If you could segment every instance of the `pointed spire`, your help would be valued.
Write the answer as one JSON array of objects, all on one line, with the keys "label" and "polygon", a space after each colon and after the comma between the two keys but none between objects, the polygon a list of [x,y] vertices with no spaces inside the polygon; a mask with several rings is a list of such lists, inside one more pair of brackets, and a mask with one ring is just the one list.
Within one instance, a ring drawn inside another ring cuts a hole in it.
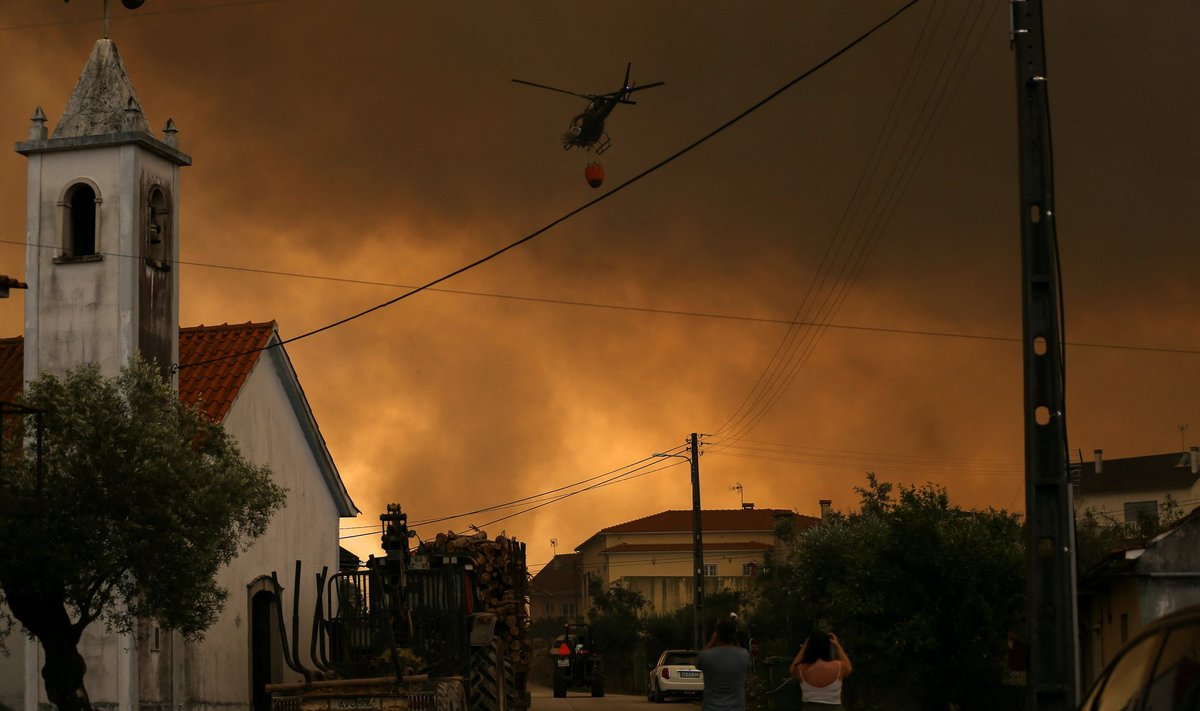
[{"label": "pointed spire", "polygon": [[54,132],[55,138],[101,135],[124,132],[149,133],[149,125],[141,109],[137,94],[121,62],[116,46],[111,40],[103,39],[97,41]]},{"label": "pointed spire", "polygon": [[178,148],[178,130],[172,118],[168,118],[167,122],[163,130],[163,142],[174,148]]},{"label": "pointed spire", "polygon": [[41,106],[37,106],[31,118],[31,125],[29,131],[29,140],[45,140],[48,135],[46,124],[47,118]]}]

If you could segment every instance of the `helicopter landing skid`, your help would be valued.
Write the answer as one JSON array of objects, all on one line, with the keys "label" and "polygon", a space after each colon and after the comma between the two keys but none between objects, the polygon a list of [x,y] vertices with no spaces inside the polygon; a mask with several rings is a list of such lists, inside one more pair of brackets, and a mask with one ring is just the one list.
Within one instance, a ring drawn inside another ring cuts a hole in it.
[{"label": "helicopter landing skid", "polygon": [[602,154],[611,147],[611,141],[607,133],[604,133],[598,141],[594,145],[595,154],[599,155]]}]

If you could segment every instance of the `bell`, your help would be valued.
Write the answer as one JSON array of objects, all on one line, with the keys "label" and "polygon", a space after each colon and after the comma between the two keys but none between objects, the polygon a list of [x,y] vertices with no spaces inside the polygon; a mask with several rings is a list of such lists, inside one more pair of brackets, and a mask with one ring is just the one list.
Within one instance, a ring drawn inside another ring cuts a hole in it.
[{"label": "bell", "polygon": [[601,163],[589,163],[585,169],[585,177],[590,187],[595,188],[599,188],[602,184],[604,180],[604,171]]}]

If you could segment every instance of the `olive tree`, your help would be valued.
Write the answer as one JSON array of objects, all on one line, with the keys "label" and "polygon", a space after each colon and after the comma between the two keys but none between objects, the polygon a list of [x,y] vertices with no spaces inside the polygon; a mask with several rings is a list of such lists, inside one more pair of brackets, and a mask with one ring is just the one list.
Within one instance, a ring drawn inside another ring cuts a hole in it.
[{"label": "olive tree", "polygon": [[104,378],[95,366],[80,367],[61,376],[47,375],[27,384],[21,404],[41,412],[43,437],[34,435],[31,415],[5,423],[5,453],[0,498],[22,503],[0,512],[0,599],[24,629],[41,643],[45,655],[42,675],[49,699],[62,711],[88,710],[91,704],[83,682],[86,664],[77,647],[84,629],[96,621],[115,633],[133,630],[139,618],[149,618],[194,640],[214,622],[229,594],[214,579],[219,570],[264,532],[272,515],[284,504],[286,491],[273,482],[269,469],[244,460],[231,436],[198,409],[184,405],[156,368],[134,360],[114,378]]}]

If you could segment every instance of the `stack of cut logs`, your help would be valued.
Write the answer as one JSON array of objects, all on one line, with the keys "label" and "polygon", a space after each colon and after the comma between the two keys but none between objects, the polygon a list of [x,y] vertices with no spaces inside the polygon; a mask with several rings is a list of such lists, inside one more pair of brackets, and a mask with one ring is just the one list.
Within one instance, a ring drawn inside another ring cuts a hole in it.
[{"label": "stack of cut logs", "polygon": [[528,602],[524,545],[515,539],[500,535],[491,541],[484,531],[471,534],[439,533],[433,541],[423,543],[418,552],[440,552],[471,555],[475,569],[475,579],[480,599],[488,612],[497,615],[496,633],[500,638],[502,647],[507,646],[509,656],[518,672],[527,671],[532,649],[527,633],[528,624],[527,613]]}]

